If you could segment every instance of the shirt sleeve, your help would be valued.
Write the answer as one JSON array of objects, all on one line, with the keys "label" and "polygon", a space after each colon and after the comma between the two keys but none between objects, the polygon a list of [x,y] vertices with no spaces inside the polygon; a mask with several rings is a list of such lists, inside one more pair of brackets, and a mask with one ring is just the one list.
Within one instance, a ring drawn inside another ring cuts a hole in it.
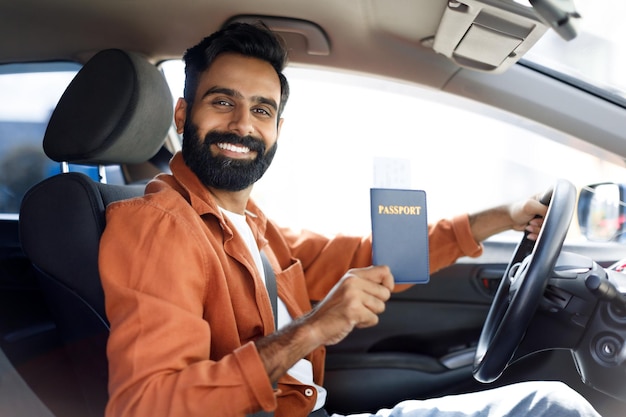
[{"label": "shirt sleeve", "polygon": [[453,263],[460,257],[464,256],[477,257],[481,255],[483,251],[482,245],[475,240],[471,231],[469,221],[469,217],[466,213],[449,219],[440,220],[436,223],[429,226],[429,254],[430,270],[431,274]]},{"label": "shirt sleeve", "polygon": [[[308,231],[294,231],[282,228],[282,235],[292,251],[291,255],[301,260],[305,271],[308,291],[312,300],[321,300],[332,288],[348,269],[369,266],[372,261],[372,252],[371,235],[364,238],[340,235],[328,237]],[[471,232],[468,215],[464,214],[448,219],[443,219],[429,225],[429,264],[431,274],[455,262],[459,257],[466,256],[476,257],[482,255],[483,246],[475,240]],[[398,291],[408,288],[411,284],[395,286]]]},{"label": "shirt sleeve", "polygon": [[204,302],[207,291],[207,252],[196,249],[205,245],[198,225],[191,225],[163,210],[136,203],[126,202],[110,206],[107,215],[107,226],[101,241],[99,265],[105,296],[105,305],[111,328],[107,349],[109,364],[109,400],[106,416],[130,415],[137,417],[161,415],[200,416],[208,415],[241,416],[262,409],[273,410],[276,406],[275,395],[254,343],[250,342],[224,353],[219,359],[211,360],[216,352],[211,352],[212,326],[203,316]]}]

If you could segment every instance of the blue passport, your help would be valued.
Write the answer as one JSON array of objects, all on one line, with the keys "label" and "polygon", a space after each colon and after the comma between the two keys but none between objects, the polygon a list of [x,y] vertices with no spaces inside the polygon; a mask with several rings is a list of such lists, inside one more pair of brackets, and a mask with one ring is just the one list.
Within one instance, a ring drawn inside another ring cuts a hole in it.
[{"label": "blue passport", "polygon": [[370,192],[371,200],[371,214],[373,253],[373,265],[388,265],[392,271],[396,283],[427,283],[429,279],[429,253],[427,211],[426,204],[426,193],[422,190],[390,189],[372,188]]}]

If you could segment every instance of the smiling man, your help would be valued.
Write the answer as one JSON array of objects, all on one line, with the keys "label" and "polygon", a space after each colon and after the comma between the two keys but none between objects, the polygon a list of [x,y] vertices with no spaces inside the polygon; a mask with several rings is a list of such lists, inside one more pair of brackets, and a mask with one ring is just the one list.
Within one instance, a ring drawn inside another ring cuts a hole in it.
[{"label": "smiling man", "polygon": [[[234,24],[206,38],[185,53],[186,81],[184,97],[176,104],[175,121],[178,131],[183,133],[183,149],[170,162],[172,174],[161,174],[147,185],[144,197],[111,204],[107,210],[107,226],[100,245],[100,269],[111,330],[107,349],[110,371],[108,416],[221,416],[243,416],[255,413],[273,413],[277,417],[326,416],[323,377],[325,346],[338,343],[354,329],[376,325],[395,284],[387,266],[372,266],[370,237],[337,236],[330,238],[310,232],[294,233],[267,219],[250,198],[252,187],[268,168],[276,152],[282,122],[281,115],[290,92],[283,71],[287,55],[278,38],[263,26]],[[555,416],[597,416],[584,399],[561,383],[534,383],[505,387],[498,393],[471,394],[458,397],[401,403],[392,410],[379,410],[377,416],[499,416],[504,415]],[[483,251],[479,241],[507,229],[528,230],[532,239],[537,237],[547,208],[532,198],[521,202],[440,221],[429,226],[430,268],[433,272],[454,262],[459,256],[478,256]],[[279,292],[275,314],[265,285],[271,283],[273,273],[264,269],[262,253],[268,257]]]},{"label": "smiling man", "polygon": [[[176,110],[176,121],[178,126],[183,126],[183,136],[187,138],[183,152],[184,160],[206,186],[210,188],[213,194],[236,192],[248,189],[253,184],[265,173],[275,155],[282,119],[278,119],[278,106],[281,101],[279,81],[272,66],[261,60],[232,53],[223,53],[217,57],[211,66],[211,70],[200,77],[197,93],[193,104],[188,106],[185,100],[179,100]],[[244,212],[249,190],[240,201],[239,207],[222,207],[234,212]]]}]

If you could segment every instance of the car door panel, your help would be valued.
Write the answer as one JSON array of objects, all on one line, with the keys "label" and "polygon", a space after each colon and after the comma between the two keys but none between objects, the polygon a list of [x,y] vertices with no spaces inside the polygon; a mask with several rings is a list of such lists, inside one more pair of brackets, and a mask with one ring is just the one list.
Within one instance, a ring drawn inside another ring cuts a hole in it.
[{"label": "car door panel", "polygon": [[[415,286],[400,294],[395,294],[389,302],[377,326],[365,329],[357,329],[338,345],[328,347],[325,384],[329,392],[328,405],[330,410],[342,413],[350,413],[390,406],[401,400],[409,398],[426,398],[448,390],[452,387],[462,387],[472,383],[471,365],[473,350],[489,307],[488,300],[470,280],[460,274],[466,266],[454,266],[432,276],[429,284]],[[458,300],[453,300],[450,294],[457,294]],[[438,293],[435,288],[446,289]]]}]

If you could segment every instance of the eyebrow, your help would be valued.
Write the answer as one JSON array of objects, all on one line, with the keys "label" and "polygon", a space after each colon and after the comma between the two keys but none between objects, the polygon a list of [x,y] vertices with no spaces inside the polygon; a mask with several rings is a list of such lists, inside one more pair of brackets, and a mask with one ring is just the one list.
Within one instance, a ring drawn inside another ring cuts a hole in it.
[{"label": "eyebrow", "polygon": [[[211,95],[218,94],[223,94],[232,97],[240,99],[244,99],[244,96],[238,91],[231,88],[215,86],[208,90],[203,94],[203,98]],[[261,96],[252,96],[252,101],[259,104],[265,104],[271,106],[274,110],[278,110],[278,106],[275,100]]]}]

